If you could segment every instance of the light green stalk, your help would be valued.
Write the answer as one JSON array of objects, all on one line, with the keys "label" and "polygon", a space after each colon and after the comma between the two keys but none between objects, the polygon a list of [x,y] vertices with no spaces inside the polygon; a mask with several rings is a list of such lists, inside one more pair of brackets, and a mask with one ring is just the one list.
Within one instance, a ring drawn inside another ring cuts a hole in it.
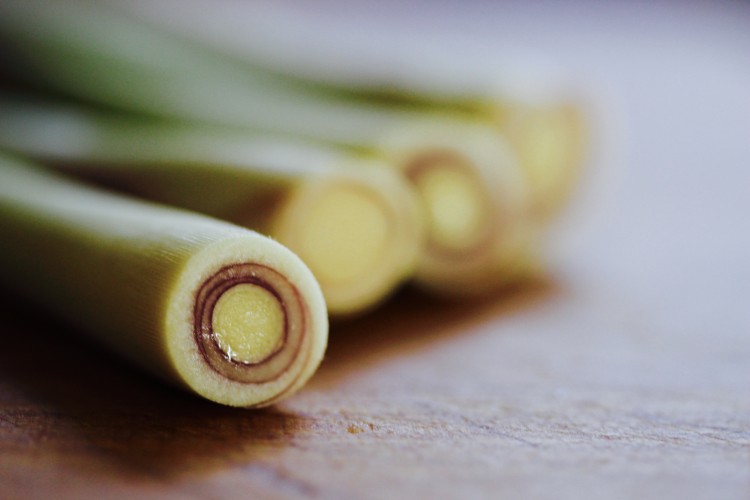
[{"label": "light green stalk", "polygon": [[[296,392],[312,376],[324,353],[328,328],[324,299],[313,276],[300,259],[283,246],[257,233],[192,213],[128,199],[74,183],[61,176],[5,156],[0,156],[0,279],[5,286],[24,295],[71,322],[87,334],[159,376],[214,401],[233,406],[264,406]],[[234,320],[250,315],[256,320],[242,323]],[[241,325],[227,328],[228,322]]]}]

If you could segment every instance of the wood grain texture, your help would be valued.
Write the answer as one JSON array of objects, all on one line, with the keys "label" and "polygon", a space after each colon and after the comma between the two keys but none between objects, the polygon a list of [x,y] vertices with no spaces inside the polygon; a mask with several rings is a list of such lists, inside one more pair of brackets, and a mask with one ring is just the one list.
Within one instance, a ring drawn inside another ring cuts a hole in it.
[{"label": "wood grain texture", "polygon": [[[540,12],[521,9],[514,16],[499,8],[497,17],[483,11],[445,19],[445,32],[453,25],[479,35],[515,37],[555,49],[611,78],[627,113],[628,137],[615,157],[625,164],[611,183],[599,182],[580,193],[576,221],[585,223],[576,244],[558,252],[548,280],[474,303],[439,302],[407,289],[372,316],[334,326],[329,352],[320,371],[305,389],[287,402],[259,412],[222,408],[167,387],[79,337],[74,331],[8,292],[0,298],[0,498],[610,498],[750,498],[750,251],[747,216],[750,211],[750,140],[750,74],[746,72],[750,40],[742,15],[697,9],[693,17],[681,10],[680,24],[666,24],[673,12],[661,4],[643,24],[633,15],[593,13],[611,29],[590,35],[557,7],[553,22],[539,27],[529,21]],[[684,51],[693,39],[699,30],[707,38],[702,50]]]},{"label": "wood grain texture", "polygon": [[[4,301],[2,324],[11,334],[0,355],[0,482],[7,497],[99,497],[240,498],[250,493],[267,497],[386,497],[396,493],[405,497],[559,493],[597,495],[618,491],[621,496],[741,496],[750,492],[750,404],[744,384],[723,382],[714,353],[707,353],[695,337],[684,348],[634,322],[625,302],[547,283],[520,290],[481,304],[445,305],[407,292],[378,315],[338,327],[324,367],[310,386],[294,399],[263,412],[222,408],[178,392],[138,372],[13,299]],[[614,329],[611,319],[620,317],[623,323]]]}]

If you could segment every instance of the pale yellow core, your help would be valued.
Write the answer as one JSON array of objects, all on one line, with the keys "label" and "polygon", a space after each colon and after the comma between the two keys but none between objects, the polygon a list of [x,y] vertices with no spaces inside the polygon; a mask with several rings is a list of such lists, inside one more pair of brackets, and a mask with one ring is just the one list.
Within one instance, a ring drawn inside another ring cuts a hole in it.
[{"label": "pale yellow core", "polygon": [[484,212],[475,179],[467,172],[455,168],[449,164],[433,166],[422,174],[416,181],[418,190],[427,209],[428,223],[433,241],[439,245],[451,248],[462,248],[472,245],[481,228]]},{"label": "pale yellow core", "polygon": [[341,185],[327,190],[307,212],[299,228],[299,244],[294,248],[319,280],[328,284],[343,284],[362,279],[369,273],[379,273],[378,265],[389,243],[389,219],[384,206],[372,195],[360,187]]},{"label": "pale yellow core", "polygon": [[527,170],[531,185],[536,189],[543,192],[556,189],[565,183],[565,176],[569,174],[573,144],[572,126],[565,113],[549,110],[539,111],[530,117],[523,134],[521,148],[521,160]]},{"label": "pale yellow core", "polygon": [[221,295],[214,307],[212,319],[212,327],[218,345],[232,360],[247,363],[256,363],[266,358],[278,348],[284,339],[285,321],[284,310],[276,296],[263,287],[252,284],[240,284],[229,289]]}]

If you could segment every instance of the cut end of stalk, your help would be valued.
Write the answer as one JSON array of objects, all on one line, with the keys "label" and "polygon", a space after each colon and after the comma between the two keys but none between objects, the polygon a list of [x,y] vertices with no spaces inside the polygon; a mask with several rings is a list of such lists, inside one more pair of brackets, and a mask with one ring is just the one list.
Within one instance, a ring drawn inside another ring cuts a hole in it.
[{"label": "cut end of stalk", "polygon": [[481,198],[478,194],[481,190],[477,185],[476,179],[458,163],[443,158],[438,160],[413,178],[417,191],[421,195],[428,218],[428,225],[433,245],[450,250],[459,250],[474,245],[481,236],[483,226],[487,223],[486,215]]},{"label": "cut end of stalk", "polygon": [[447,258],[452,255],[464,257],[474,249],[483,245],[489,234],[491,208],[486,192],[469,161],[450,151],[436,151],[417,155],[406,167],[406,173],[419,194],[427,217],[428,243],[428,250]]},{"label": "cut end of stalk", "polygon": [[569,198],[580,170],[585,148],[585,133],[582,113],[574,105],[565,103],[554,106],[529,108],[524,106],[512,107],[502,113],[501,122],[516,150],[520,163],[529,182],[534,210],[545,218],[551,216],[561,208]]},{"label": "cut end of stalk", "polygon": [[305,224],[301,229],[297,251],[321,282],[334,286],[340,286],[362,279],[373,270],[386,252],[389,238],[389,215],[386,209],[373,194],[363,189],[353,189],[349,185],[332,186],[326,194],[310,207]]},{"label": "cut end of stalk", "polygon": [[274,222],[270,232],[274,237],[294,251],[309,267],[318,280],[325,296],[329,313],[336,315],[351,315],[372,307],[392,292],[414,269],[422,244],[424,234],[420,210],[415,194],[406,181],[392,169],[374,162],[362,160],[300,185],[290,195]]},{"label": "cut end of stalk", "polygon": [[524,214],[528,206],[528,187],[511,149],[494,124],[483,119],[470,120],[437,115],[429,122],[415,122],[382,139],[382,150],[398,165],[420,196],[428,226],[427,242],[415,276],[416,283],[428,290],[449,295],[461,295],[500,286],[505,279],[507,260],[496,251],[509,237],[513,221]]},{"label": "cut end of stalk", "polygon": [[195,392],[213,401],[232,406],[245,407],[267,406],[293,394],[311,377],[322,359],[327,342],[328,322],[325,303],[320,287],[306,265],[291,251],[273,240],[257,233],[236,227],[222,224],[225,229],[222,237],[209,239],[185,264],[171,290],[165,322],[167,355],[171,367],[180,382]]},{"label": "cut end of stalk", "polygon": [[201,354],[213,370],[231,380],[244,383],[261,383],[276,379],[283,373],[295,358],[305,333],[306,312],[298,291],[284,276],[270,268],[259,264],[238,264],[223,268],[203,283],[197,295],[195,305],[195,335]]}]

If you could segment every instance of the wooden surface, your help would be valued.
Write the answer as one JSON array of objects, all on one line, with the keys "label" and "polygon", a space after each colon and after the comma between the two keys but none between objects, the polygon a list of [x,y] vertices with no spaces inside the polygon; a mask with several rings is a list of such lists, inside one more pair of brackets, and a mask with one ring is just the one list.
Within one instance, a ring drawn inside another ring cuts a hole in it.
[{"label": "wooden surface", "polygon": [[[6,292],[0,303],[0,498],[300,498],[472,498],[750,498],[750,241],[747,218],[750,211],[750,65],[746,65],[750,41],[710,16],[706,22],[732,37],[707,36],[713,43],[687,54],[677,49],[701,24],[686,24],[683,38],[621,39],[607,50],[577,41],[557,45],[609,75],[626,116],[621,124],[628,133],[609,159],[591,173],[573,216],[574,241],[557,252],[550,279],[479,303],[445,304],[407,290],[375,315],[334,327],[330,350],[319,373],[299,395],[271,409],[256,411],[226,409],[170,389],[79,338],[63,325]],[[660,51],[642,51],[649,41]],[[606,138],[617,127],[598,131]]]},{"label": "wooden surface", "polygon": [[406,497],[512,494],[578,497],[618,492],[619,496],[737,498],[750,494],[750,410],[747,338],[741,338],[732,322],[713,336],[702,330],[687,332],[660,327],[646,305],[631,297],[551,283],[540,284],[482,304],[441,307],[421,296],[409,294],[376,316],[338,329],[322,371],[302,394],[272,409],[257,411],[225,409],[174,391],[124,365],[104,351],[67,335],[66,329],[28,309],[2,312],[6,330],[13,332],[0,353],[0,497],[109,497],[240,498],[250,493],[273,497],[386,497],[395,492]]}]

